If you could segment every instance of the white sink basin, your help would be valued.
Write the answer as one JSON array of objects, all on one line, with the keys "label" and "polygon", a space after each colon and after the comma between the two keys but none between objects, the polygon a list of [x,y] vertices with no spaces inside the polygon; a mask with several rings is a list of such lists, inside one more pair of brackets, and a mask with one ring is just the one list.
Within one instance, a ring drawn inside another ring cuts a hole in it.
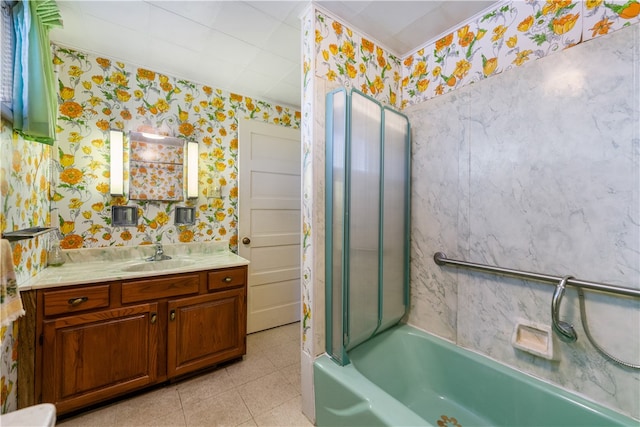
[{"label": "white sink basin", "polygon": [[126,266],[121,269],[122,271],[131,272],[159,271],[178,268],[185,267],[195,264],[195,261],[191,260],[179,259],[169,259],[171,260],[157,261],[148,261],[131,264]]}]

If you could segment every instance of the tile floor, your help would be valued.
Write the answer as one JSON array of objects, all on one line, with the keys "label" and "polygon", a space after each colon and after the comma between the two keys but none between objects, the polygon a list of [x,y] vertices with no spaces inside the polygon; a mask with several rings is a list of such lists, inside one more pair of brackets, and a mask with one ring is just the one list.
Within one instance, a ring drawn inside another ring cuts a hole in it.
[{"label": "tile floor", "polygon": [[300,323],[288,325],[248,335],[247,340],[247,354],[243,359],[210,372],[161,387],[142,394],[66,418],[59,419],[56,426],[71,427],[116,426],[120,427],[157,426],[187,427],[198,426],[313,426],[301,411],[300,342]]}]

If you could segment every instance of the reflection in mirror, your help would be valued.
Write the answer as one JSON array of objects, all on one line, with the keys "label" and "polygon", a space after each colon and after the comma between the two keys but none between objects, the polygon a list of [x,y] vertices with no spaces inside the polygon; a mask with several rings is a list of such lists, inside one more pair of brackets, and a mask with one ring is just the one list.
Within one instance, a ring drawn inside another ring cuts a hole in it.
[{"label": "reflection in mirror", "polygon": [[133,200],[176,201],[183,200],[184,158],[184,143],[181,139],[170,137],[163,137],[151,136],[136,132],[130,132],[130,193],[129,197]]}]

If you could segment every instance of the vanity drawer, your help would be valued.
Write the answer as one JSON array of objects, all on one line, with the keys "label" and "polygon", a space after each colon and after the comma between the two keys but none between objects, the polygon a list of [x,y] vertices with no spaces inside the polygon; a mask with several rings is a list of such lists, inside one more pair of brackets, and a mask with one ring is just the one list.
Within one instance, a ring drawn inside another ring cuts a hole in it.
[{"label": "vanity drawer", "polygon": [[122,303],[129,303],[149,300],[198,293],[199,289],[199,274],[180,274],[182,275],[131,281],[122,284],[121,297]]},{"label": "vanity drawer", "polygon": [[93,309],[108,307],[110,302],[109,295],[109,283],[102,285],[95,285],[62,290],[48,290],[44,292],[44,315],[47,316],[83,311]]},{"label": "vanity drawer", "polygon": [[208,290],[216,290],[245,285],[246,267],[239,267],[237,268],[232,268],[216,271],[208,272]]}]

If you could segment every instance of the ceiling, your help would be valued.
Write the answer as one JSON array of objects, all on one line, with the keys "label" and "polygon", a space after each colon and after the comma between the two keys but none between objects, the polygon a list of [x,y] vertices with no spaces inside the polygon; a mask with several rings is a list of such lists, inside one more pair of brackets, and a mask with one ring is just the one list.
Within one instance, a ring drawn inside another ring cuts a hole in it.
[{"label": "ceiling", "polygon": [[[300,17],[311,1],[153,1],[57,0],[65,28],[51,30],[50,37],[54,43],[86,52],[102,55],[133,65],[245,95],[299,108],[301,104],[301,30]],[[319,1],[315,3],[398,56],[404,55],[459,23],[492,5],[496,1],[439,1],[423,0],[419,1]]]}]

